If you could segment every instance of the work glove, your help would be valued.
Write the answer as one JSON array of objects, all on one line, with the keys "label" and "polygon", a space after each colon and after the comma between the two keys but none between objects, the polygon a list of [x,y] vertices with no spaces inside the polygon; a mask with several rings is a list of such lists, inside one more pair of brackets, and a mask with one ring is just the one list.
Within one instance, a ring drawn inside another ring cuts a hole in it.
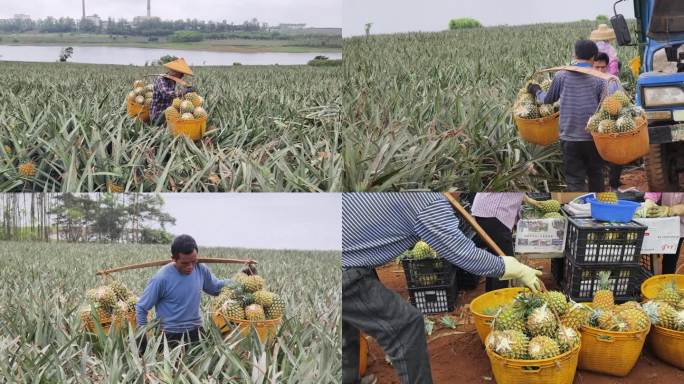
[{"label": "work glove", "polygon": [[673,216],[684,216],[684,204],[679,204],[670,207],[670,215]]},{"label": "work glove", "polygon": [[243,273],[244,273],[249,276],[258,274],[257,272],[256,265],[254,264],[248,264],[248,265],[244,267],[241,271]]},{"label": "work glove", "polygon": [[541,86],[537,84],[531,83],[527,86],[527,92],[536,97],[537,93],[541,90]]},{"label": "work glove", "polygon": [[680,204],[669,207],[667,206],[655,206],[648,209],[648,217],[661,217],[680,216],[684,216],[684,204]]},{"label": "work glove", "polygon": [[504,273],[500,278],[500,280],[504,280],[517,279],[525,286],[535,293],[538,293],[542,288],[542,284],[539,278],[542,274],[542,271],[537,270],[530,267],[519,262],[516,258],[508,256],[502,256],[504,263]]}]

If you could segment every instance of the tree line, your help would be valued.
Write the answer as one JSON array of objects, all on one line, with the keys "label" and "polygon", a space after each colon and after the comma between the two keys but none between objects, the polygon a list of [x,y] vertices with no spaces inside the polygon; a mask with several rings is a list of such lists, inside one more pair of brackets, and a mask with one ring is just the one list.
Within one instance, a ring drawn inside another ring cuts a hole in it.
[{"label": "tree line", "polygon": [[0,240],[28,240],[47,241],[151,243],[167,244],[171,241],[172,235],[166,231],[166,226],[175,223],[175,218],[163,211],[164,199],[158,194],[54,194],[46,193],[26,194],[0,194]]}]

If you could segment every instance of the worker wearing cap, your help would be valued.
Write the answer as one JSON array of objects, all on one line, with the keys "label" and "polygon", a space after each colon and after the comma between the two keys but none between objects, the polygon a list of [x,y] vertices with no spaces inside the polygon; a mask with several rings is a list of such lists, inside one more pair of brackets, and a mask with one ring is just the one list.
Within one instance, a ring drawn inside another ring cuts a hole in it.
[{"label": "worker wearing cap", "polygon": [[516,279],[534,291],[539,291],[543,285],[539,279],[541,272],[522,264],[510,256],[498,256],[478,248],[459,229],[459,221],[446,197],[439,193],[416,192],[412,193],[343,193],[342,199],[342,288],[343,384],[374,383],[376,378],[359,378],[359,331],[363,331],[375,339],[392,361],[402,384],[423,384],[432,383],[431,372],[422,313],[380,282],[374,272],[374,268],[386,264],[414,245],[419,240],[425,241],[446,261],[474,274],[507,280]]},{"label": "worker wearing cap", "polygon": [[615,40],[616,36],[613,29],[608,27],[606,24],[600,24],[597,29],[593,30],[590,35],[590,39],[596,43],[599,52],[602,52],[607,54],[609,58],[607,69],[608,73],[615,76],[619,75],[619,61],[616,49],[612,46],[611,41]]},{"label": "worker wearing cap", "polygon": [[[182,57],[163,65],[167,68],[167,73],[156,78],[154,82],[154,90],[150,113],[150,117],[153,124],[160,125],[164,122],[164,112],[172,103],[174,98],[182,96],[187,93],[194,91],[192,87],[188,86],[186,82],[181,79],[186,75],[192,76],[193,72]],[[185,87],[176,91],[176,84],[182,85]]]}]

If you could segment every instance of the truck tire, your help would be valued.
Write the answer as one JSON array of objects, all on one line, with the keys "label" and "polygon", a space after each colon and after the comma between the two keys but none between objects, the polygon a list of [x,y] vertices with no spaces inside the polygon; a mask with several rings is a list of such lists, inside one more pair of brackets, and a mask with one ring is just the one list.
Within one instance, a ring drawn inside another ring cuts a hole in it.
[{"label": "truck tire", "polygon": [[655,144],[650,146],[650,150],[644,159],[646,172],[650,191],[661,192],[678,190],[678,183],[676,171],[674,169],[676,164],[672,164],[668,151],[667,144]]}]

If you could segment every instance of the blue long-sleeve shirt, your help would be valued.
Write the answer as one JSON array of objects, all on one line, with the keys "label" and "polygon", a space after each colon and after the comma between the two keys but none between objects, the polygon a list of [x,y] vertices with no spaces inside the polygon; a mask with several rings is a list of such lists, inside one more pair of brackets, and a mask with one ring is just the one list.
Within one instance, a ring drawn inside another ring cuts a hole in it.
[{"label": "blue long-sleeve shirt", "polygon": [[138,327],[146,326],[148,313],[151,308],[156,307],[156,315],[160,322],[163,331],[171,333],[181,333],[199,328],[203,324],[200,312],[201,291],[214,296],[218,295],[227,281],[215,278],[208,267],[203,264],[197,264],[190,275],[181,274],[172,263],[164,266],[153,276],[136,304],[136,319]]},{"label": "blue long-sleeve shirt", "polygon": [[[548,92],[538,91],[536,96],[539,103],[550,104],[560,100],[560,115],[559,119],[560,133],[560,139],[567,141],[592,141],[593,139],[590,133],[586,131],[587,121],[596,112],[606,85],[606,81],[597,77],[587,74],[568,71],[560,71],[555,74]],[[580,62],[574,65],[581,67],[591,67],[590,63]],[[611,86],[608,90],[608,94],[612,94],[616,88]]]},{"label": "blue long-sleeve shirt", "polygon": [[347,268],[354,267],[373,267],[383,265],[413,246],[417,240],[422,240],[429,244],[441,257],[453,264],[479,276],[500,277],[504,271],[503,259],[479,248],[458,229],[459,221],[447,199],[441,193],[417,192],[408,193],[344,193],[342,197],[342,266]]}]

